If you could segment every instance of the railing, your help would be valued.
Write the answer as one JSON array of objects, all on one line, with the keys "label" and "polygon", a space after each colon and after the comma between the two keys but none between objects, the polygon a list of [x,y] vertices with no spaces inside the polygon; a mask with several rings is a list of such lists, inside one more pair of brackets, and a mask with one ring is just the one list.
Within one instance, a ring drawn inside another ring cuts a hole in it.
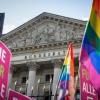
[{"label": "railing", "polygon": [[16,84],[15,87],[15,91],[17,91],[23,94],[27,94],[27,85],[25,84]]},{"label": "railing", "polygon": [[[47,96],[48,94],[49,96],[52,89],[52,82],[50,83],[51,82],[48,82],[44,83],[37,83],[35,87],[34,85],[31,95],[32,97],[34,93],[35,90],[35,94],[38,95],[44,95],[46,92]],[[21,93],[26,94],[27,92],[27,84],[16,84],[15,86],[15,90]]]},{"label": "railing", "polygon": [[[40,95],[38,96],[29,96],[34,99],[32,100],[53,100],[51,99],[55,96],[53,95]],[[56,98],[55,100],[57,100]]]},{"label": "railing", "polygon": [[[31,96],[30,97],[35,99],[33,100],[51,100],[53,99],[51,98],[56,98],[53,100],[57,100],[57,98],[58,94],[55,95],[55,97],[54,96],[54,94],[52,94],[52,83],[48,82],[49,83],[41,83],[37,84],[35,89],[37,90],[35,90],[33,88],[33,93],[32,91]],[[27,85],[25,84],[18,84],[15,86],[15,90],[21,93],[26,95],[27,93]],[[79,98],[80,92],[79,94],[79,89],[78,92],[76,90],[75,96],[75,100],[81,100]],[[34,90],[35,92],[34,94]]]}]

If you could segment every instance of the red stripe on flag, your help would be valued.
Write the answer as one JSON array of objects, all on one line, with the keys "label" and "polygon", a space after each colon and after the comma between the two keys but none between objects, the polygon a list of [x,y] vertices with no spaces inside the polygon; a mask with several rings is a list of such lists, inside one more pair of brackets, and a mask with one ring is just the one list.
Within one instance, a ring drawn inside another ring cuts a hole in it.
[{"label": "red stripe on flag", "polygon": [[100,17],[100,0],[93,0],[93,8],[97,15],[98,16]]}]

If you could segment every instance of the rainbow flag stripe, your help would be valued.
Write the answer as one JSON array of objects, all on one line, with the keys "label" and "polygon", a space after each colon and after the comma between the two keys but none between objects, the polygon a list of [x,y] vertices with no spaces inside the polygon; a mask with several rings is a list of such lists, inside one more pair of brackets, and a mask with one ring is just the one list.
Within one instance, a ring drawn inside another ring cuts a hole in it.
[{"label": "rainbow flag stripe", "polygon": [[94,87],[97,91],[100,96],[100,0],[93,0],[93,2],[90,18],[86,28],[85,33],[82,44],[80,58],[80,63],[84,64],[84,65],[87,69],[89,73],[90,80],[92,83]]}]

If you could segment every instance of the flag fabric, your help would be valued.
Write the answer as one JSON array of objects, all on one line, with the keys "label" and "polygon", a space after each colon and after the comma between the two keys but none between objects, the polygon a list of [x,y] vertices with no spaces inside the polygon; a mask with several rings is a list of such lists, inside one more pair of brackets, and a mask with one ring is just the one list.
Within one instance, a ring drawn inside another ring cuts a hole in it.
[{"label": "flag fabric", "polygon": [[96,90],[91,82],[88,74],[88,70],[86,68],[83,64],[80,64],[80,100],[99,100],[98,97]]},{"label": "flag fabric", "polygon": [[91,11],[90,18],[87,25],[83,39],[81,48],[80,57],[80,65],[83,65],[86,69],[88,72],[89,78],[94,87],[99,95],[100,95],[100,0],[93,0],[93,3]]},{"label": "flag fabric", "polygon": [[35,100],[33,99],[32,99],[29,97],[20,93],[10,89],[9,92],[8,100]]},{"label": "flag fabric", "polygon": [[68,100],[69,97],[69,99],[73,97],[74,97],[74,91],[75,93],[74,84],[74,65],[73,50],[71,42],[68,47],[68,51],[65,57],[64,62],[62,68],[61,74],[59,80],[59,93],[58,100]]},{"label": "flag fabric", "polygon": [[0,35],[2,35],[2,32],[4,19],[5,14],[4,13],[0,13]]},{"label": "flag fabric", "polygon": [[6,100],[6,96],[8,87],[8,77],[10,65],[12,55],[10,51],[4,43],[0,41],[0,100]]}]

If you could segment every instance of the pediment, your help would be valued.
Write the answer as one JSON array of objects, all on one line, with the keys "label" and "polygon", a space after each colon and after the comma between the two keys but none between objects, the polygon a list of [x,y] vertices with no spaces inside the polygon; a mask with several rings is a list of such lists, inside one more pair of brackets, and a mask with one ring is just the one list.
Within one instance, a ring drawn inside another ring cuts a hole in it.
[{"label": "pediment", "polygon": [[9,48],[16,48],[20,47],[40,45],[50,43],[66,41],[72,39],[82,38],[82,37],[84,30],[84,29],[86,22],[78,20],[73,19],[60,16],[48,13],[43,13],[33,19],[20,26],[14,30],[13,30],[5,35],[6,36],[4,36],[0,39],[5,42]]}]

